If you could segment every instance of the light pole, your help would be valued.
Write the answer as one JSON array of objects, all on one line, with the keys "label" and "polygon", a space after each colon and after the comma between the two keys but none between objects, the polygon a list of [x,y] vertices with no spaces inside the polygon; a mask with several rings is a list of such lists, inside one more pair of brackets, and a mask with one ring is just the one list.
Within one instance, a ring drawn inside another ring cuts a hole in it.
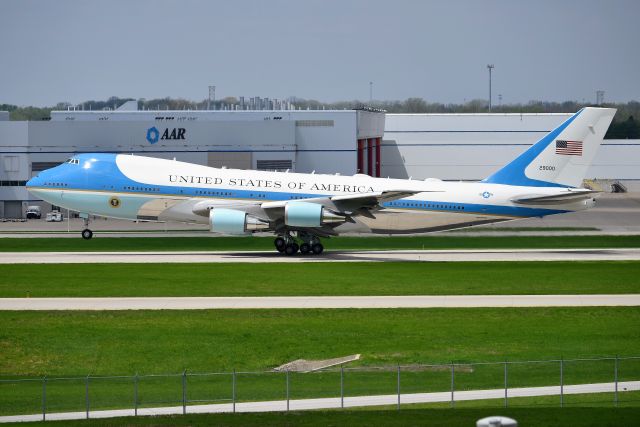
[{"label": "light pole", "polygon": [[492,106],[492,86],[491,88],[492,82],[492,69],[495,68],[493,64],[488,64],[487,67],[489,71],[489,112],[491,112]]},{"label": "light pole", "polygon": [[372,103],[373,91],[373,83],[371,80],[369,83],[370,94],[369,101],[370,99],[370,104]]},{"label": "light pole", "polygon": [[211,106],[212,98],[215,103],[215,90],[216,86],[210,86],[208,87],[209,91],[208,101],[207,110],[211,110]]}]

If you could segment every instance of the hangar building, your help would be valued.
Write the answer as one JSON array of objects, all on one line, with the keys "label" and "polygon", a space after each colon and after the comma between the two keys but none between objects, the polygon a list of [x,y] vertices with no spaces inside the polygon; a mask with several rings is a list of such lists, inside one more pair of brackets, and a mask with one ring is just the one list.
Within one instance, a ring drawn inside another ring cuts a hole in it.
[{"label": "hangar building", "polygon": [[38,204],[26,190],[25,183],[31,177],[62,162],[75,153],[90,152],[115,152],[166,158],[212,166],[229,168],[353,174],[359,171],[380,177],[379,155],[384,128],[385,112],[369,110],[324,110],[318,111],[296,110],[218,111],[53,111],[49,121],[0,121],[0,218],[22,217],[28,204]]},{"label": "hangar building", "polygon": [[[563,113],[525,114],[387,114],[382,149],[382,174],[400,178],[412,177],[418,179],[433,177],[445,180],[481,180],[514,159],[528,147],[572,115]],[[640,184],[640,140],[604,140],[587,174],[588,179],[610,179],[623,181],[632,186]]]}]

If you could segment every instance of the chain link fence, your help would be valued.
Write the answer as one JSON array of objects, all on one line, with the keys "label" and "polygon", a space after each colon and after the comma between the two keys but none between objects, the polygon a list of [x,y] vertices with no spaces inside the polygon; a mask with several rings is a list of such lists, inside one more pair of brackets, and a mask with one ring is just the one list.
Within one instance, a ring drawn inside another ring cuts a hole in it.
[{"label": "chain link fence", "polygon": [[402,404],[429,403],[454,407],[480,403],[489,406],[551,406],[637,405],[640,400],[640,356],[583,359],[458,363],[328,368],[312,372],[276,371],[194,373],[185,371],[179,374],[155,375],[56,377],[27,378],[5,376],[0,379],[0,416],[27,414],[40,414],[42,420],[46,420],[49,413],[82,412],[88,419],[94,411],[127,409],[132,416],[147,408],[173,408],[173,412],[234,412],[250,402],[263,404],[271,410],[279,410],[392,405],[400,409]]}]

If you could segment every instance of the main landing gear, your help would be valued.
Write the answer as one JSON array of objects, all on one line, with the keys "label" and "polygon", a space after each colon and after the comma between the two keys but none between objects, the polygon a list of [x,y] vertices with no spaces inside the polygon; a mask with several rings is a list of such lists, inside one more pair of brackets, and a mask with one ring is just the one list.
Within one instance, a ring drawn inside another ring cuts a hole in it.
[{"label": "main landing gear", "polygon": [[86,240],[90,240],[93,236],[93,232],[88,228],[89,226],[89,218],[88,214],[80,214],[80,215],[84,220],[84,228],[81,233],[82,238]]},{"label": "main landing gear", "polygon": [[286,254],[288,257],[296,254],[299,250],[302,255],[314,254],[312,255],[319,255],[323,252],[324,248],[318,237],[304,232],[298,232],[298,239],[302,240],[300,244],[297,243],[295,238],[288,233],[279,236],[275,239],[274,244],[278,252]]}]

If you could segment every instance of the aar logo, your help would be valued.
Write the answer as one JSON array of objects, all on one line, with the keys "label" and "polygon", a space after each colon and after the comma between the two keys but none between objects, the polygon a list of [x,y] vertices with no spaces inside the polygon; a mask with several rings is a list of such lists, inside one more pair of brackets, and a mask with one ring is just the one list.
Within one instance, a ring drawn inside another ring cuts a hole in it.
[{"label": "aar logo", "polygon": [[165,128],[161,134],[159,130],[155,127],[148,128],[146,138],[149,143],[154,144],[161,140],[185,140],[186,128]]},{"label": "aar logo", "polygon": [[156,127],[152,127],[147,130],[147,133],[146,138],[149,143],[154,144],[158,142],[160,135],[158,130]]}]

